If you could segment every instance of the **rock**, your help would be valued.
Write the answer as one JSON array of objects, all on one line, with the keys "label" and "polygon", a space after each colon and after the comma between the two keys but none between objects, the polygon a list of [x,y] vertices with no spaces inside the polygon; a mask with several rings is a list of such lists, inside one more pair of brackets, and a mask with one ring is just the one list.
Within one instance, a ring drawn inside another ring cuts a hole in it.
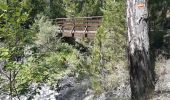
[{"label": "rock", "polygon": [[78,81],[76,84],[76,78],[74,77],[68,77],[68,76],[59,81],[58,85],[57,89],[58,88],[59,95],[54,96],[56,97],[56,100],[83,100],[83,99],[86,95],[86,91],[88,87],[89,83],[89,81],[85,80],[84,80],[79,83]]},{"label": "rock", "polygon": [[0,99],[3,100],[9,100],[10,97],[8,96],[10,95],[4,94],[0,96]]}]

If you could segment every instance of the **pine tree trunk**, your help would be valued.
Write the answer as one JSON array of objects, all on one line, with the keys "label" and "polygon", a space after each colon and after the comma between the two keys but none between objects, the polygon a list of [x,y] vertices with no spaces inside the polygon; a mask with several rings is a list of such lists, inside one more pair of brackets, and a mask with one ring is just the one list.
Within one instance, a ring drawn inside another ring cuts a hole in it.
[{"label": "pine tree trunk", "polygon": [[131,96],[132,100],[147,100],[152,92],[154,87],[153,81],[154,77],[152,68],[151,69],[151,64],[149,54],[149,47],[148,28],[148,0],[127,0],[127,18],[128,36],[129,48],[128,52],[129,56],[130,77],[131,93],[132,93]]}]

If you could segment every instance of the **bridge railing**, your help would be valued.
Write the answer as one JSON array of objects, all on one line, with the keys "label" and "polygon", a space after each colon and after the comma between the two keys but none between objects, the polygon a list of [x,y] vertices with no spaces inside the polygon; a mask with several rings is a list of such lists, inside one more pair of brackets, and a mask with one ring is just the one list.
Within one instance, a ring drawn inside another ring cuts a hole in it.
[{"label": "bridge railing", "polygon": [[94,37],[98,27],[101,25],[102,20],[102,16],[95,16],[93,17],[84,17],[68,18],[58,18],[57,17],[56,22],[60,28],[59,30],[65,38],[66,37],[70,37],[81,38],[83,37],[92,38]]}]

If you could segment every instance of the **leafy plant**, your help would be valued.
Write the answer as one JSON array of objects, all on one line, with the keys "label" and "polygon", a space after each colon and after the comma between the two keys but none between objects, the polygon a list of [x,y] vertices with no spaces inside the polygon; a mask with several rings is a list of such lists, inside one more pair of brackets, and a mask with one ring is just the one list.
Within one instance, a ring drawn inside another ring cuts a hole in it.
[{"label": "leafy plant", "polygon": [[1,73],[4,75],[1,77],[7,80],[7,84],[4,84],[4,86],[7,92],[9,92],[10,98],[11,100],[13,96],[18,95],[18,91],[17,88],[19,88],[17,84],[19,84],[17,79],[18,79],[17,75],[19,74],[22,69],[26,68],[26,67],[23,62],[24,60],[24,47],[27,45],[31,44],[34,39],[34,33],[32,33],[32,30],[28,29],[24,26],[26,21],[28,20],[28,16],[29,16],[28,12],[21,10],[25,8],[24,7],[22,4],[24,2],[20,2],[15,0],[13,0],[6,2],[5,0],[1,5],[0,11],[2,12],[0,20],[1,25],[0,32],[0,36],[4,39],[3,43],[4,43],[3,47],[0,47],[1,54],[0,58],[1,60],[0,62],[2,62],[5,64],[2,66]]}]

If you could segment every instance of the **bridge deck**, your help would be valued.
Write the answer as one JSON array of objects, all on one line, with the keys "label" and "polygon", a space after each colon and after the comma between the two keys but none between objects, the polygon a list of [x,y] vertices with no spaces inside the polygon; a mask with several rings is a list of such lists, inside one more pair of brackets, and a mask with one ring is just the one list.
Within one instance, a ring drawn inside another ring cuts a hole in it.
[{"label": "bridge deck", "polygon": [[55,19],[57,20],[57,25],[59,25],[59,29],[58,32],[62,33],[62,36],[65,37],[70,37],[81,38],[86,37],[90,39],[93,39],[97,31],[97,29],[101,24],[102,20],[102,16],[95,16],[93,17],[85,17],[69,18],[59,18]]}]

